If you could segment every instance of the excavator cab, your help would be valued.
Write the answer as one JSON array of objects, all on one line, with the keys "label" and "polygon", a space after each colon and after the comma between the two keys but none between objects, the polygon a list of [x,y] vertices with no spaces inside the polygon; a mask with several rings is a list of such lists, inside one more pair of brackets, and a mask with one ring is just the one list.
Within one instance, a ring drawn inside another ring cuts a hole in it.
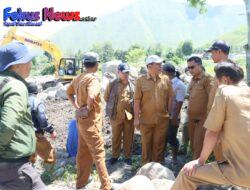
[{"label": "excavator cab", "polygon": [[58,74],[59,78],[63,80],[64,81],[69,81],[73,79],[76,75],[82,72],[82,65],[79,60],[78,60],[74,58],[61,58],[60,61],[58,70]]}]

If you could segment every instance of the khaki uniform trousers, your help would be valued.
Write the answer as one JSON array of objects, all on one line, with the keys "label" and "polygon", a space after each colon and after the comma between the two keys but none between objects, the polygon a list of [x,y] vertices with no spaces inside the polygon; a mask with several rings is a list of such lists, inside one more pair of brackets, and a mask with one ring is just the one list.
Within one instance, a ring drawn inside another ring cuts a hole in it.
[{"label": "khaki uniform trousers", "polygon": [[144,124],[140,126],[141,137],[142,143],[142,165],[146,164],[150,162],[163,162],[164,160],[164,154],[166,142],[167,132],[168,131],[169,119],[167,118],[163,118],[159,119],[158,124],[146,125]]},{"label": "khaki uniform trousers", "polygon": [[55,151],[50,143],[44,135],[42,134],[37,133],[36,136],[36,152],[30,157],[30,161],[34,164],[36,161],[36,159],[37,155],[43,159],[45,163],[47,163],[54,164],[56,161],[56,156]]},{"label": "khaki uniform trousers", "polygon": [[134,129],[133,120],[129,120],[125,119],[122,123],[116,122],[118,121],[112,121],[111,119],[112,131],[112,156],[113,158],[117,158],[120,156],[121,148],[121,143],[123,140],[123,149],[124,155],[126,159],[131,157],[133,142],[134,133]]},{"label": "khaki uniform trousers", "polygon": [[228,164],[224,164],[224,163],[219,164],[216,162],[212,162],[214,163],[206,164],[203,166],[198,167],[196,171],[192,176],[188,176],[186,175],[182,172],[180,172],[174,184],[171,189],[172,190],[196,190],[197,187],[201,185],[211,184],[220,185],[234,185],[223,176],[221,171],[223,171],[225,167],[228,167]]},{"label": "khaki uniform trousers", "polygon": [[110,190],[111,186],[105,162],[105,153],[103,137],[101,135],[100,130],[102,125],[101,121],[94,122],[94,118],[90,117],[86,119],[78,119],[78,150],[76,159],[77,169],[77,173],[76,188],[78,189],[84,187],[87,183],[92,170],[93,163],[95,164],[99,177],[101,184],[101,190]]},{"label": "khaki uniform trousers", "polygon": [[196,119],[190,118],[189,120],[188,129],[189,133],[190,145],[193,157],[193,159],[195,159],[199,158],[200,154],[202,150],[203,144],[204,139],[206,130],[203,126],[203,125],[205,121],[205,117],[202,119]]}]

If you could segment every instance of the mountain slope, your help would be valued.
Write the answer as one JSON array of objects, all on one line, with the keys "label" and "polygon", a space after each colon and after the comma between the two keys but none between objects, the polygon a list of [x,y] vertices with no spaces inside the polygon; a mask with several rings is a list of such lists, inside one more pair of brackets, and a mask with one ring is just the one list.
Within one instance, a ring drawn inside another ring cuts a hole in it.
[{"label": "mountain slope", "polygon": [[81,49],[86,50],[90,48],[93,43],[99,43],[107,41],[111,41],[114,47],[115,48],[126,49],[132,44],[139,44],[143,46],[148,46],[157,43],[161,43],[167,47],[177,47],[180,42],[186,40],[192,40],[196,46],[201,45],[222,35],[227,32],[234,30],[237,27],[246,23],[246,17],[239,14],[246,12],[243,6],[224,6],[208,7],[208,12],[203,15],[198,14],[198,10],[189,7],[185,4],[177,2],[174,0],[137,0],[136,2],[120,11],[102,17],[98,17],[96,22],[92,23],[74,23],[53,35],[50,39],[60,46],[65,51],[70,49],[74,51]]}]

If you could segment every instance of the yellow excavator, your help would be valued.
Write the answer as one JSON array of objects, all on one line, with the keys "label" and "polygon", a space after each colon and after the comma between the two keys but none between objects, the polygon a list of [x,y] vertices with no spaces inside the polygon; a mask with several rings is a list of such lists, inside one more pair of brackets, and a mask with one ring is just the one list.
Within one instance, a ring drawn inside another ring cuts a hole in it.
[{"label": "yellow excavator", "polygon": [[48,40],[46,40],[40,39],[32,35],[25,32],[23,32],[20,36],[17,32],[17,28],[13,26],[7,33],[0,42],[0,46],[8,43],[14,40],[15,40],[24,44],[31,45],[45,51],[51,55],[53,64],[54,64],[55,68],[55,74],[56,78],[66,82],[71,80],[78,74],[82,71],[82,66],[80,62],[74,58],[63,58],[61,52],[57,46]]}]

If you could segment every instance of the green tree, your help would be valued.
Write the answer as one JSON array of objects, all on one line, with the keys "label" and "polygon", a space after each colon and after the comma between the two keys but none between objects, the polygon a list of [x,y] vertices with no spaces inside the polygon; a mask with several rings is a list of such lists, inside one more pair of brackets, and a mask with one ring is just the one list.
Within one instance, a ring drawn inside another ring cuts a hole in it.
[{"label": "green tree", "polygon": [[181,42],[178,46],[175,52],[175,55],[180,58],[183,58],[184,56],[182,49],[183,42]]},{"label": "green tree", "polygon": [[172,59],[175,55],[171,50],[165,54],[167,55],[165,56],[167,60],[172,60]]},{"label": "green tree", "polygon": [[114,50],[112,46],[111,42],[105,42],[103,45],[102,50],[103,52],[102,56],[103,62],[107,62],[112,60],[113,58],[114,60]]},{"label": "green tree", "polygon": [[169,63],[169,61],[174,63],[177,64],[177,65],[182,63],[183,59],[175,54],[176,53],[171,52],[173,51],[171,50],[166,54],[165,58],[167,63],[168,61]]},{"label": "green tree", "polygon": [[75,55],[75,58],[78,60],[83,60],[84,56],[84,53],[79,49]]},{"label": "green tree", "polygon": [[47,57],[49,62],[53,61],[52,60],[52,58],[51,54],[46,51],[43,53],[45,54],[43,55]]},{"label": "green tree", "polygon": [[157,44],[155,44],[155,45],[151,47],[151,45],[147,50],[147,55],[157,55],[161,57],[163,53],[163,48],[161,44],[159,43]]},{"label": "green tree", "polygon": [[192,54],[193,52],[193,45],[191,41],[185,41],[182,45],[181,49],[183,54],[183,55],[187,56]]},{"label": "green tree", "polygon": [[126,55],[126,57],[125,55],[127,62],[128,60],[128,63],[136,65],[144,63],[146,57],[146,53],[145,53],[144,49],[139,48],[135,47],[137,48],[130,48],[130,49]]},{"label": "green tree", "polygon": [[120,60],[123,62],[127,62],[126,56],[127,52],[128,51],[122,51],[124,50],[117,49],[116,51],[115,49],[114,55],[115,59]]},{"label": "green tree", "polygon": [[114,59],[114,50],[112,46],[111,42],[106,42],[102,44],[98,43],[92,45],[91,50],[92,51],[93,51],[99,54],[100,57],[100,61],[103,62],[112,61],[110,60]]}]

